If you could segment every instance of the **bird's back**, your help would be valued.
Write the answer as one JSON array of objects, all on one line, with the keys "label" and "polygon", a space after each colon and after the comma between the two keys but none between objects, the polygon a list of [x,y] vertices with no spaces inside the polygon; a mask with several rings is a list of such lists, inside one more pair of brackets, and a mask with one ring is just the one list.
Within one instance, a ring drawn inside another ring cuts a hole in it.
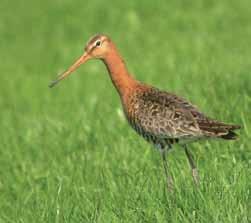
[{"label": "bird's back", "polygon": [[176,142],[185,143],[189,141],[193,141],[204,138],[212,138],[235,139],[237,135],[233,131],[240,128],[240,126],[226,124],[207,117],[192,104],[182,98],[170,93],[145,85],[139,84],[127,97],[124,101],[124,110],[128,120],[132,127],[141,135],[146,139],[156,144],[171,144]]}]

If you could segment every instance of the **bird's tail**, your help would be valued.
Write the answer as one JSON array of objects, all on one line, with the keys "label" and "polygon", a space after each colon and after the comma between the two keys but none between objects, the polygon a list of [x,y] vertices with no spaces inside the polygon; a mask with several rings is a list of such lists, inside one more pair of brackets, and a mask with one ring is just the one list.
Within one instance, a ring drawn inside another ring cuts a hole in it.
[{"label": "bird's tail", "polygon": [[227,134],[220,136],[220,138],[227,140],[234,140],[238,139],[239,135],[235,132],[233,130],[229,130]]},{"label": "bird's tail", "polygon": [[234,131],[242,128],[239,125],[227,124],[213,120],[206,120],[208,121],[199,122],[199,126],[202,131],[209,136],[213,137],[220,138],[227,140],[234,140],[238,138],[238,134]]}]

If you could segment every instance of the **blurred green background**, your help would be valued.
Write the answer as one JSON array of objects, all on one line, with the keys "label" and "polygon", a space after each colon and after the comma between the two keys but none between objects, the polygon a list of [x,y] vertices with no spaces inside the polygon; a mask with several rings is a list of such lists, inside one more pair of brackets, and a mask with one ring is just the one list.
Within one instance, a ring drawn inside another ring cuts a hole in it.
[{"label": "blurred green background", "polygon": [[[89,1],[48,0],[40,1],[13,1],[1,0],[0,7],[0,183],[0,222],[184,222],[251,222],[251,138],[250,134],[251,128],[250,112],[251,100],[251,2],[247,0],[228,0],[112,1],[93,0]],[[200,171],[202,183],[198,189],[194,187],[189,168],[183,151],[177,146],[168,158],[175,181],[175,190],[172,194],[167,191],[159,153],[135,134],[128,126],[123,116],[118,96],[110,81],[104,66],[100,61],[91,61],[81,67],[77,72],[54,89],[49,89],[47,84],[82,54],[86,41],[95,33],[105,33],[113,39],[127,63],[129,70],[140,80],[185,97],[197,105],[208,115],[227,122],[242,124],[241,139],[235,142],[212,141],[190,145]]]}]

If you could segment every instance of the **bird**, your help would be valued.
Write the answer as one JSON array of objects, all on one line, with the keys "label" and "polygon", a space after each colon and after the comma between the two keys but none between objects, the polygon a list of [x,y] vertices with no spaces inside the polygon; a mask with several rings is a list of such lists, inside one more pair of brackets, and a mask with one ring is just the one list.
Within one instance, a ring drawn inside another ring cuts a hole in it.
[{"label": "bird", "polygon": [[159,150],[161,155],[168,188],[173,188],[173,179],[170,173],[167,156],[175,144],[179,145],[183,148],[191,170],[194,183],[199,186],[200,181],[198,171],[192,154],[188,148],[188,144],[198,141],[213,139],[234,140],[239,137],[235,131],[241,128],[241,125],[228,124],[209,117],[202,112],[194,105],[190,102],[182,97],[136,80],[128,70],[124,61],[115,44],[108,35],[98,34],[90,38],[85,47],[83,53],[76,62],[49,84],[50,89],[71,74],[81,65],[92,59],[98,59],[102,61],[106,67],[111,80],[117,91],[121,101],[124,114],[130,126],[141,136],[158,150]]}]

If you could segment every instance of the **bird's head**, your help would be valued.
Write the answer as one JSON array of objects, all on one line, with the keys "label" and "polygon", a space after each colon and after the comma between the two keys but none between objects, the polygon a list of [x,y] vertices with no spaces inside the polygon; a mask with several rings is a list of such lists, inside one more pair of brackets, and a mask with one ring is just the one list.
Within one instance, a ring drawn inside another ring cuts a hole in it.
[{"label": "bird's head", "polygon": [[90,39],[87,43],[85,47],[83,55],[78,59],[77,59],[73,65],[68,68],[65,72],[58,76],[58,78],[52,82],[49,86],[50,87],[52,87],[56,85],[57,83],[65,78],[78,68],[81,64],[83,64],[87,61],[91,59],[104,59],[111,48],[114,47],[109,37],[105,35],[96,35]]},{"label": "bird's head", "polygon": [[105,35],[96,35],[90,39],[86,45],[85,49],[85,53],[86,53],[90,56],[90,60],[92,58],[103,59],[112,47],[112,43],[109,37]]}]

